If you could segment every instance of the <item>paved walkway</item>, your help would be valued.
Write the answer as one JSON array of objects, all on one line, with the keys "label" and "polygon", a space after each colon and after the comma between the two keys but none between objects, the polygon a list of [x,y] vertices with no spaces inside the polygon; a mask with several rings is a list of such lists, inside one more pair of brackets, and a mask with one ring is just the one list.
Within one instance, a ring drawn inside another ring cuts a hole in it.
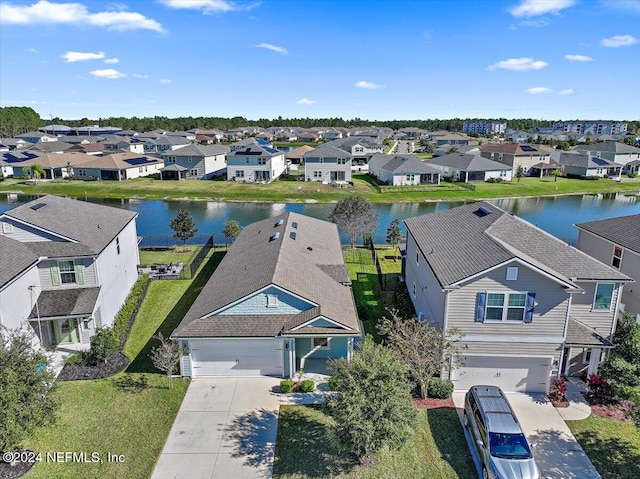
[{"label": "paved walkway", "polygon": [[[542,394],[505,393],[520,422],[525,434],[533,448],[534,457],[544,479],[601,479],[599,475],[573,435],[560,414]],[[461,418],[464,407],[464,392],[457,392],[452,396]],[[473,457],[477,467],[480,473],[477,458]]]}]

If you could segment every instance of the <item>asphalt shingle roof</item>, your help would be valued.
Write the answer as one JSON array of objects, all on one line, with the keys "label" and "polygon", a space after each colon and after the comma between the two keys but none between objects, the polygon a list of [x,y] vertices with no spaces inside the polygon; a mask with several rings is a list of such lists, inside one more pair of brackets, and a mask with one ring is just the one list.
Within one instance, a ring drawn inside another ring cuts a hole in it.
[{"label": "asphalt shingle roof", "polygon": [[408,231],[413,236],[439,282],[444,287],[450,286],[471,276],[512,259],[518,258],[575,287],[574,280],[599,280],[630,281],[629,277],[576,249],[529,223],[486,202],[481,202],[462,206],[405,220]]},{"label": "asphalt shingle roof", "polygon": [[587,346],[606,347],[610,348],[614,345],[607,339],[598,334],[595,330],[589,327],[583,323],[575,319],[570,317],[568,324],[565,345],[570,346]]},{"label": "asphalt shingle roof", "polygon": [[[136,217],[137,213],[123,209],[55,196],[48,195],[5,212],[4,215],[67,238],[74,240],[87,246],[89,250],[95,254],[99,253]],[[32,209],[33,205],[44,204],[40,208]]]},{"label": "asphalt shingle roof", "polygon": [[[440,170],[422,161],[417,155],[409,154],[403,155],[381,155],[388,157],[388,160],[380,166],[380,169],[399,174],[413,173],[436,174],[441,174]],[[377,157],[381,154],[376,154],[375,157]]]},{"label": "asphalt shingle roof", "polygon": [[100,287],[95,287],[91,288],[74,288],[50,290],[42,291],[37,301],[37,308],[35,304],[28,319],[54,317],[88,315],[92,314],[100,291]]},{"label": "asphalt shingle roof", "polygon": [[184,156],[205,157],[219,155],[224,155],[230,152],[230,148],[228,146],[220,145],[199,145],[193,144],[172,151],[166,152],[165,155],[174,156]]},{"label": "asphalt shingle roof", "polygon": [[575,151],[605,152],[626,153],[640,153],[640,148],[623,143],[614,141],[605,141],[605,142],[594,144],[596,145],[580,145],[576,146]]},{"label": "asphalt shingle roof", "polygon": [[35,253],[28,247],[26,243],[22,243],[0,234],[0,250],[2,253],[2,259],[0,262],[0,287],[2,287],[30,266],[38,262],[39,255]]},{"label": "asphalt shingle roof", "polygon": [[640,253],[640,214],[631,215],[581,223],[574,226],[594,234],[635,252]]},{"label": "asphalt shingle roof", "polygon": [[[244,228],[174,333],[176,337],[205,336],[274,336],[296,317],[296,315],[281,315],[257,316],[257,320],[250,319],[249,325],[244,323],[246,318],[218,315],[200,319],[270,285],[274,285],[306,299],[320,308],[319,314],[342,325],[347,329],[332,329],[333,334],[358,334],[359,323],[350,288],[337,279],[348,280],[336,224],[290,212],[285,214],[254,223]],[[275,233],[280,233],[278,238],[274,238]],[[277,322],[278,330],[274,330]]]},{"label": "asphalt shingle roof", "polygon": [[456,153],[445,155],[433,158],[427,161],[432,164],[454,168],[465,171],[485,171],[508,170],[512,170],[511,166],[476,155]]}]

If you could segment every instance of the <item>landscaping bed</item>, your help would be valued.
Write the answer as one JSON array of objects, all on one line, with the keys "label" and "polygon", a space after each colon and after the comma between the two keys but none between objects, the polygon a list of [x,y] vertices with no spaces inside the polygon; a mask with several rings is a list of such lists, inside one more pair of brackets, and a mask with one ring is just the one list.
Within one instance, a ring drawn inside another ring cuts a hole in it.
[{"label": "landscaping bed", "polygon": [[420,398],[413,398],[413,405],[418,409],[428,410],[429,409],[445,409],[456,410],[454,403],[452,398],[443,399],[433,398],[428,398],[424,399]]},{"label": "landscaping bed", "polygon": [[35,462],[18,462],[13,466],[8,463],[0,461],[0,479],[17,479],[21,477],[25,474],[34,466]]},{"label": "landscaping bed", "polygon": [[107,357],[106,361],[101,362],[94,366],[79,364],[66,364],[56,379],[62,381],[90,380],[104,378],[112,376],[126,368],[129,363],[129,359],[119,351]]},{"label": "landscaping bed", "polygon": [[592,414],[604,418],[630,423],[634,422],[629,418],[629,413],[633,406],[632,401],[628,400],[613,398],[598,398],[589,393],[583,393],[583,395],[589,404],[590,405]]}]

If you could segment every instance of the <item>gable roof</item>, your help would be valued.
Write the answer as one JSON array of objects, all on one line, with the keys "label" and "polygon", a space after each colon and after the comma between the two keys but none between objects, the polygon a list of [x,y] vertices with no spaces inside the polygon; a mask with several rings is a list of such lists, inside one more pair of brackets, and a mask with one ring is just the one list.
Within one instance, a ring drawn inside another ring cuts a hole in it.
[{"label": "gable roof", "polygon": [[511,166],[476,155],[456,153],[455,153],[432,158],[427,162],[436,165],[450,167],[466,171],[485,171],[508,170],[512,170]]},{"label": "gable roof", "polygon": [[0,235],[0,251],[2,251],[2,259],[0,262],[0,289],[14,278],[32,265],[36,264],[39,259],[39,255],[34,252],[24,243],[11,239],[3,235]]},{"label": "gable roof", "polygon": [[[19,221],[86,245],[93,254],[98,254],[136,217],[137,213],[122,209],[50,195],[35,200],[7,211],[2,215]],[[31,207],[41,204],[45,205],[35,209]]]},{"label": "gable roof", "polygon": [[599,152],[631,153],[635,153],[636,154],[640,153],[640,148],[622,143],[614,141],[605,141],[605,142],[594,144],[596,145],[577,145],[575,148],[576,151]]},{"label": "gable roof", "polygon": [[181,157],[185,156],[200,157],[206,157],[220,155],[224,155],[229,153],[230,149],[228,146],[220,145],[204,145],[193,144],[164,153],[165,156],[174,156]]},{"label": "gable roof", "polygon": [[[416,155],[412,154],[396,155],[375,154],[372,158],[382,158],[383,163],[381,164],[380,169],[397,174],[415,173],[434,174],[441,174],[440,170],[434,167],[429,165],[423,161]],[[384,157],[387,157],[387,161],[384,161]]]},{"label": "gable roof", "polygon": [[335,147],[328,143],[326,143],[308,152],[303,155],[304,158],[318,158],[322,157],[333,158],[348,158],[352,155],[350,153],[340,148]]},{"label": "gable roof", "polygon": [[640,214],[631,215],[581,223],[574,225],[580,229],[601,237],[628,249],[640,254]]},{"label": "gable roof", "polygon": [[[345,329],[335,329],[334,334],[359,334],[359,323],[350,288],[335,278],[348,278],[343,260],[341,246],[336,225],[331,223],[295,213],[291,212],[254,223],[244,228],[174,333],[176,337],[207,336],[230,336],[245,335],[239,329],[238,323],[246,325],[247,317],[211,314],[273,284],[318,306],[314,313],[343,325]],[[265,321],[252,320],[252,336],[268,335],[275,336],[299,315],[306,317],[309,313],[304,311],[298,315],[279,315],[257,316]],[[274,319],[279,327],[274,331]]]},{"label": "gable roof", "polygon": [[616,165],[613,161],[601,158],[590,156],[585,153],[584,154],[573,152],[564,152],[564,151],[558,154],[552,154],[552,160],[560,165],[577,167],[592,168],[601,168]]},{"label": "gable roof", "polygon": [[131,168],[136,168],[140,166],[156,164],[163,164],[162,160],[158,158],[137,153],[127,152],[121,152],[119,153],[114,153],[99,157],[89,157],[92,159],[82,165],[85,168],[95,168],[105,170],[125,170]]},{"label": "gable roof", "polygon": [[509,261],[519,260],[541,270],[574,288],[579,289],[574,281],[587,280],[632,281],[629,277],[556,238],[533,225],[486,202],[479,202],[404,220],[408,230],[413,237],[442,287],[451,287],[472,276]]},{"label": "gable roof", "polygon": [[251,144],[241,147],[243,148],[228,152],[226,156],[244,156],[248,155],[253,156],[268,156],[273,157],[281,155],[284,155],[284,153],[276,149],[267,146],[263,146],[256,144]]},{"label": "gable roof", "polygon": [[517,156],[528,156],[534,154],[548,154],[551,152],[547,149],[542,147],[542,145],[537,145],[522,143],[504,143],[500,144],[488,144],[481,147],[480,148],[483,153],[486,152],[502,153],[511,154]]}]

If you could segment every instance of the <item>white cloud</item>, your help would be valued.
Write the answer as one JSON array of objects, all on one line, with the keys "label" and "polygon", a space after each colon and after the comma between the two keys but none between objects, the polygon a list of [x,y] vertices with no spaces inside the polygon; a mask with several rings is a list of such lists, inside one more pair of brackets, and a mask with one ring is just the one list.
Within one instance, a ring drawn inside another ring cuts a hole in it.
[{"label": "white cloud", "polygon": [[547,26],[550,22],[546,19],[542,18],[543,19],[531,20],[523,20],[523,21],[518,24],[520,25],[530,27],[538,27],[538,28]]},{"label": "white cloud", "polygon": [[526,90],[525,91],[530,94],[541,94],[552,93],[552,89],[545,87],[534,87]]},{"label": "white cloud", "polygon": [[281,54],[288,54],[288,52],[285,48],[267,43],[259,43],[261,44],[254,45],[254,47],[267,49]]},{"label": "white cloud", "polygon": [[89,61],[87,60],[105,59],[105,53],[103,52],[91,53],[93,52],[81,52],[69,51],[60,57],[64,58],[68,62]]},{"label": "white cloud", "polygon": [[149,75],[141,74],[140,74],[135,73],[131,75],[135,78],[148,78]]},{"label": "white cloud", "polygon": [[104,69],[100,70],[94,70],[89,72],[90,74],[101,78],[114,79],[118,79],[126,76],[127,75],[114,69]]},{"label": "white cloud", "polygon": [[559,92],[561,93],[559,94],[564,95],[572,95],[576,92],[572,89],[565,89]]},{"label": "white cloud", "polygon": [[119,63],[119,59],[117,58],[109,58],[104,60],[104,62],[108,64],[115,64]]},{"label": "white cloud", "polygon": [[250,10],[258,6],[259,2],[252,3],[248,5],[241,6],[232,1],[226,0],[160,0],[161,3],[168,7],[176,9],[182,9],[201,10],[204,14],[215,13],[224,13],[232,11]]},{"label": "white cloud", "polygon": [[37,53],[38,51],[37,49],[33,48],[29,48],[25,50],[28,52],[33,53]]},{"label": "white cloud", "polygon": [[110,30],[117,30],[122,31],[127,30],[144,29],[162,32],[162,27],[160,23],[139,13],[120,10],[111,10],[95,13],[89,13],[88,8],[80,3],[52,3],[46,0],[41,0],[30,5],[13,5],[7,2],[0,3],[0,23],[9,24],[51,24],[88,25],[104,27]]},{"label": "white cloud", "polygon": [[540,60],[533,60],[532,58],[524,57],[522,58],[516,58],[504,60],[493,64],[488,67],[489,70],[504,69],[518,71],[539,70],[544,68],[548,66],[548,63]]},{"label": "white cloud", "polygon": [[612,37],[603,39],[601,40],[601,44],[606,47],[615,48],[619,47],[632,45],[638,43],[639,40],[634,37],[630,35],[617,35]]},{"label": "white cloud", "polygon": [[630,13],[640,13],[640,0],[600,0],[605,6],[620,10],[623,10]]},{"label": "white cloud", "polygon": [[568,54],[564,56],[564,58],[570,61],[579,62],[589,62],[593,61],[593,58],[585,55],[575,54],[576,55]]},{"label": "white cloud", "polygon": [[307,98],[303,98],[299,100],[295,103],[302,105],[311,105],[316,104],[316,102]]},{"label": "white cloud", "polygon": [[167,85],[172,83],[172,80],[170,79],[161,79],[158,81],[162,84]]},{"label": "white cloud", "polygon": [[576,0],[521,0],[520,4],[509,9],[509,13],[515,17],[530,17],[548,14],[559,14],[561,10],[571,7],[576,3]]},{"label": "white cloud", "polygon": [[383,85],[380,85],[372,82],[364,81],[359,81],[354,84],[354,85],[359,88],[368,89],[378,89],[383,87]]}]

